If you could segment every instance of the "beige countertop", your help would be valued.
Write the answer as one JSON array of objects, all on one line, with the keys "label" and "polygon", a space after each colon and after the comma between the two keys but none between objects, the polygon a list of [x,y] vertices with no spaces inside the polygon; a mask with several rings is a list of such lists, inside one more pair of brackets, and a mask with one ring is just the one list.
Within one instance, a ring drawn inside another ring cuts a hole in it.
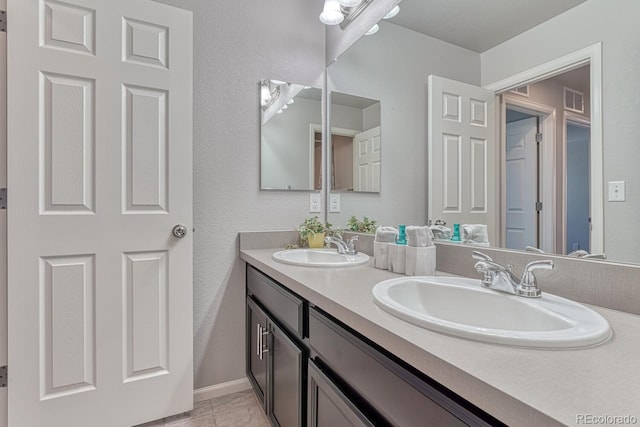
[{"label": "beige countertop", "polygon": [[614,332],[612,338],[604,344],[596,347],[577,350],[538,350],[509,347],[466,340],[426,330],[403,321],[379,309],[372,301],[371,290],[376,283],[400,275],[368,266],[328,269],[286,265],[273,260],[272,255],[278,249],[241,250],[241,259],[261,270],[293,291],[456,393],[509,425],[515,426],[584,425],[587,419],[578,417],[633,416],[640,424],[640,316],[598,307],[590,306],[608,320]]}]

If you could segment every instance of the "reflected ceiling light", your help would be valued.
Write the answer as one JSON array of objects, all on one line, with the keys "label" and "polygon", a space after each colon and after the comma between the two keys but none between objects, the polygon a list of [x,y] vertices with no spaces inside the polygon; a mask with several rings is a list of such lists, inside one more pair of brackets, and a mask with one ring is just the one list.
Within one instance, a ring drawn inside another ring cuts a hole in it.
[{"label": "reflected ceiling light", "polygon": [[282,111],[284,110],[280,109],[275,113],[277,114],[281,114],[284,112]]},{"label": "reflected ceiling light", "polygon": [[291,99],[286,103],[289,105],[293,104],[294,103],[294,99],[293,98]]},{"label": "reflected ceiling light", "polygon": [[344,20],[344,16],[341,10],[339,0],[325,0],[325,2],[323,10],[319,17],[320,21],[327,25],[335,25],[339,24]]},{"label": "reflected ceiling light", "polygon": [[365,35],[372,35],[379,31],[379,26],[378,24],[374,24],[374,25],[370,30],[365,33]]},{"label": "reflected ceiling light", "polygon": [[288,105],[287,106],[286,104],[282,106],[281,109],[281,110],[285,110],[289,108]]},{"label": "reflected ceiling light", "polygon": [[385,19],[390,19],[394,17],[398,14],[400,9],[398,5],[397,5],[382,18]]},{"label": "reflected ceiling light", "polygon": [[261,101],[261,106],[264,110],[274,103],[274,102],[280,95],[281,90],[279,85],[273,83],[273,81],[264,79],[261,83],[260,93]]},{"label": "reflected ceiling light", "polygon": [[339,4],[344,7],[354,7],[361,3],[362,0],[338,0]]}]

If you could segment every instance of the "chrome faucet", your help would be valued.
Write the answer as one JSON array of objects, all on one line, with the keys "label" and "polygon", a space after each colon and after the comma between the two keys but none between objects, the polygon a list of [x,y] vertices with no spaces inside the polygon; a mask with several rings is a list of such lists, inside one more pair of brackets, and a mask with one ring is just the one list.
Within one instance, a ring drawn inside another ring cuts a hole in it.
[{"label": "chrome faucet", "polygon": [[329,236],[325,237],[325,243],[329,244],[334,244],[337,248],[337,252],[341,254],[351,255],[355,255],[358,253],[355,247],[355,242],[360,239],[357,235],[352,237],[347,243],[339,237]]},{"label": "chrome faucet", "polygon": [[541,291],[537,284],[536,278],[534,274],[534,270],[544,269],[549,270],[553,269],[554,263],[550,260],[534,261],[527,264],[521,278],[517,278],[512,271],[512,265],[503,266],[495,262],[487,255],[478,251],[474,251],[471,256],[478,261],[475,265],[476,270],[484,274],[482,282],[483,287],[495,290],[520,296],[533,298],[541,296]]}]

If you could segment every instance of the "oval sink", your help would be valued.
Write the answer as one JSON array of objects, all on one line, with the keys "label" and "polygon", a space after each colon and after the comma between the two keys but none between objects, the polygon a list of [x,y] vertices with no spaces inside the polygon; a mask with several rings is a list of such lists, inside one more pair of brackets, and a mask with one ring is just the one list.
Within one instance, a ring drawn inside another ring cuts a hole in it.
[{"label": "oval sink", "polygon": [[335,249],[291,249],[279,251],[273,254],[273,259],[282,263],[302,266],[317,267],[346,267],[366,264],[369,259],[368,255],[361,253],[354,255],[339,254]]},{"label": "oval sink", "polygon": [[384,310],[406,321],[428,329],[468,339],[512,346],[553,349],[558,348],[577,348],[597,345],[606,341],[611,335],[611,329],[607,321],[599,314],[585,306],[567,299],[546,293],[540,298],[527,298],[511,295],[481,287],[480,280],[454,277],[418,276],[386,280],[375,285],[372,292],[375,303]]}]

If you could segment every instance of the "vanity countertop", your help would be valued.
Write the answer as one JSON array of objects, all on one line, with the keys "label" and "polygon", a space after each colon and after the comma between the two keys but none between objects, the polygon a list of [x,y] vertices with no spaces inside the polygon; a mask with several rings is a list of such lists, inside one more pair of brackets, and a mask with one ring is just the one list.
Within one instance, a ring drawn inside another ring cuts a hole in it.
[{"label": "vanity countertop", "polygon": [[401,275],[367,266],[330,269],[304,267],[281,264],[271,258],[276,249],[241,250],[241,259],[261,270],[293,291],[414,367],[507,424],[515,426],[579,425],[588,424],[587,417],[616,417],[631,416],[640,421],[640,316],[594,306],[590,306],[608,320],[614,332],[612,338],[604,344],[596,347],[576,350],[538,350],[509,347],[466,340],[423,329],[401,320],[381,310],[372,301],[371,290],[378,282]]}]

